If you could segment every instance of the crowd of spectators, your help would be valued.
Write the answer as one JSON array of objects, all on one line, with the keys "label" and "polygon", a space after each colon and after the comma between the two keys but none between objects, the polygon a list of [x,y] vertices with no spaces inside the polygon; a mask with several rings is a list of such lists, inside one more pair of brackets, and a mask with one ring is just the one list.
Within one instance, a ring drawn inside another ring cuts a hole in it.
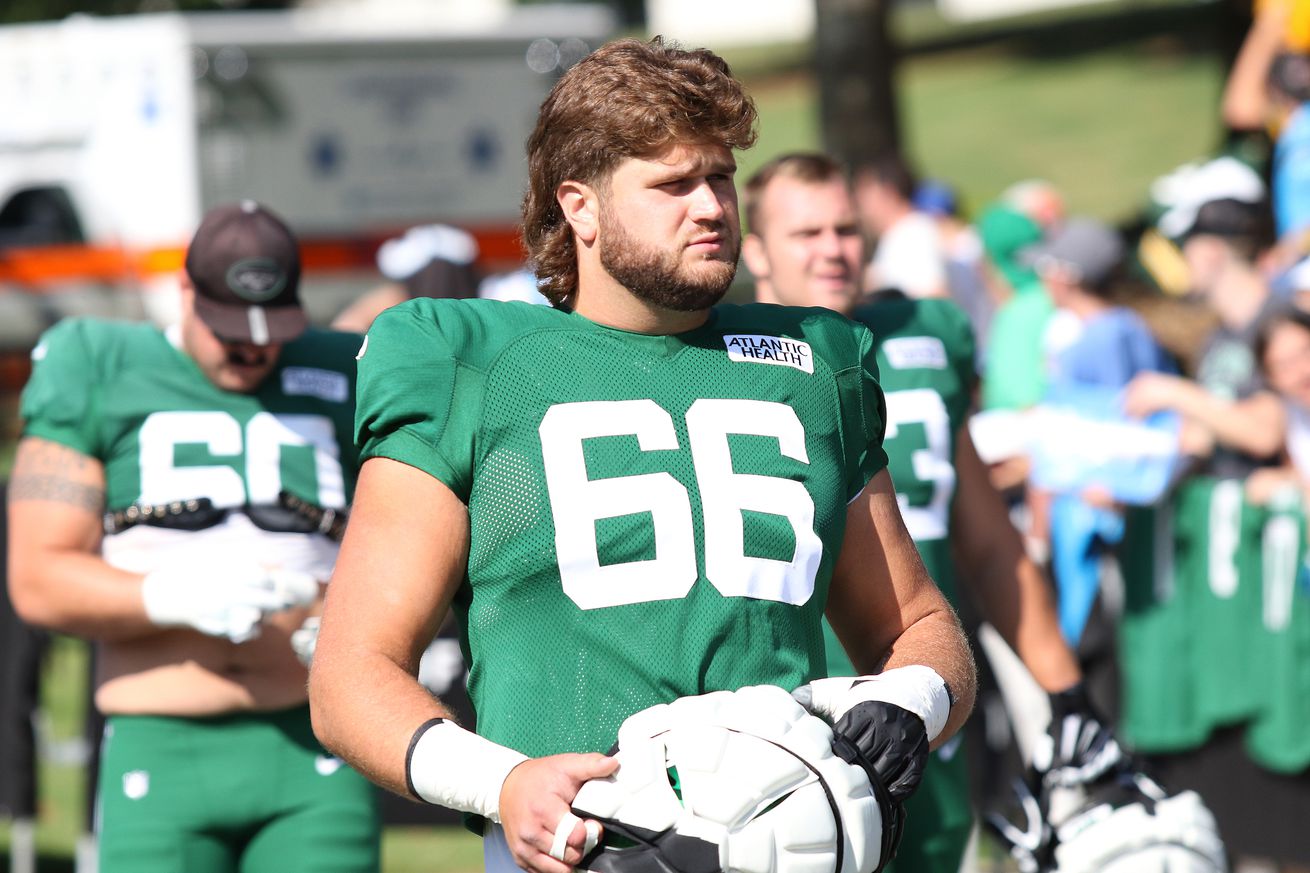
[{"label": "crowd of spectators", "polygon": [[[1310,867],[1310,839],[1292,816],[1268,815],[1269,806],[1305,809],[1310,800],[1310,752],[1292,729],[1310,684],[1306,505],[1310,490],[1310,62],[1306,3],[1263,3],[1230,76],[1222,109],[1223,123],[1245,148],[1218,152],[1181,168],[1163,167],[1137,223],[1120,229],[1079,213],[1052,184],[1037,179],[1018,181],[966,219],[949,184],[917,179],[905,161],[888,158],[852,173],[866,230],[878,240],[868,271],[869,289],[895,286],[912,296],[951,297],[962,307],[977,333],[979,379],[974,437],[1034,556],[1047,563],[1058,592],[1062,630],[1091,667],[1104,666],[1099,701],[1118,715],[1121,737],[1174,788],[1194,788],[1207,798],[1240,871]],[[1250,161],[1250,140],[1266,137],[1268,161]]]}]

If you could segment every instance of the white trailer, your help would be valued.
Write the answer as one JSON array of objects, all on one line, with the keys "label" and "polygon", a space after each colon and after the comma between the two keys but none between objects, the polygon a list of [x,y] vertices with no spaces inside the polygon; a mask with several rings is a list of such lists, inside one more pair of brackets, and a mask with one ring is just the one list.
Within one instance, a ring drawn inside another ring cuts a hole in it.
[{"label": "white trailer", "polygon": [[563,69],[613,34],[615,21],[604,7],[574,4],[510,7],[460,23],[441,13],[451,5],[437,2],[425,18],[363,18],[324,8],[293,11],[89,17],[0,28],[0,350],[29,346],[40,329],[62,314],[82,311],[170,320],[183,249],[204,210],[220,202],[253,196],[283,215],[302,240],[305,265],[304,295],[312,316],[322,322],[378,277],[372,260],[379,242],[413,224],[442,221],[473,231],[490,267],[511,266],[518,257],[517,224],[526,171],[523,146],[542,98]]}]

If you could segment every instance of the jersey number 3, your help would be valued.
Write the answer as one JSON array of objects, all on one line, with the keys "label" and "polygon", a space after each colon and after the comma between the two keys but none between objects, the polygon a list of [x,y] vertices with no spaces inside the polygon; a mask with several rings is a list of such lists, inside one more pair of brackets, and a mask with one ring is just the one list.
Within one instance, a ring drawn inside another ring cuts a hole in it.
[{"label": "jersey number 3", "polygon": [[[939,393],[931,389],[921,388],[886,392],[887,424],[885,440],[898,499],[908,532],[916,542],[944,539],[947,535],[950,498],[954,492],[956,475],[952,457],[949,413]],[[917,426],[923,432],[921,437],[914,433]],[[918,445],[909,445],[917,436]]]},{"label": "jersey number 3", "polygon": [[[636,436],[641,452],[679,449],[672,416],[651,399],[565,403],[550,407],[538,428],[556,535],[556,547],[563,590],[582,610],[685,597],[699,576],[691,501],[687,488],[668,472],[595,479],[588,478],[582,445],[585,439],[624,435]],[[755,400],[699,399],[689,407],[685,419],[702,509],[706,579],[724,596],[750,597],[798,605],[812,597],[823,544],[814,530],[814,502],[801,482],[775,477],[733,473],[728,434],[776,437],[782,456],[809,464],[803,426],[790,405]],[[597,549],[596,520],[648,512],[654,521],[655,559],[602,565]],[[791,562],[746,555],[743,511],[785,515],[794,532],[796,547]]]}]

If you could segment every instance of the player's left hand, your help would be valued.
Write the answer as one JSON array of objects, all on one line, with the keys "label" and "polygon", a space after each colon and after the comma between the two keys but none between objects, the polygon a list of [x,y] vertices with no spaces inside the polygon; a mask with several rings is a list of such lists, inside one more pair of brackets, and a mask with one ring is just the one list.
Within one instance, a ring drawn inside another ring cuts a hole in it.
[{"label": "player's left hand", "polygon": [[1051,721],[1046,735],[1040,738],[1033,753],[1033,765],[1042,775],[1048,785],[1062,787],[1077,787],[1089,785],[1118,771],[1127,763],[1126,756],[1113,731],[1093,708],[1083,685],[1079,683],[1068,690],[1051,695]]},{"label": "player's left hand", "polygon": [[[883,826],[883,842],[881,854],[884,864],[895,856],[904,829],[905,819],[904,803],[920,784],[929,753],[929,742],[925,723],[919,716],[895,704],[880,700],[864,700],[851,703],[849,699],[850,681],[823,679],[805,685],[793,692],[793,697],[811,713],[832,722],[834,718],[832,747],[834,754],[848,763],[859,767],[867,773],[877,801]],[[834,698],[834,691],[848,699]]]},{"label": "player's left hand", "polygon": [[834,743],[834,751],[845,760],[874,771],[894,802],[903,804],[918,787],[929,756],[929,744],[924,723],[918,716],[896,705],[882,701],[865,701],[855,705],[840,718],[833,727],[835,737],[848,743],[858,751],[859,760],[855,760],[842,748],[843,743]]},{"label": "player's left hand", "polygon": [[250,561],[237,559],[229,563],[221,561],[198,564],[171,564],[156,568],[142,578],[140,591],[144,612],[152,623],[161,627],[189,627],[211,636],[224,637],[240,645],[260,635],[263,621],[270,615],[298,606],[307,606],[316,599],[319,589],[317,581],[309,574],[294,570],[266,567]]},{"label": "player's left hand", "polygon": [[611,775],[618,767],[618,760],[606,755],[594,754],[563,754],[527,760],[513,768],[504,781],[499,800],[499,811],[508,846],[517,866],[532,873],[569,873],[601,836],[601,827],[598,822],[581,820],[571,812],[571,804],[584,782]]},{"label": "player's left hand", "polygon": [[873,688],[857,678],[830,678],[813,681],[793,691],[792,696],[811,713],[825,719],[833,725],[835,753],[850,763],[862,766],[885,787],[894,802],[903,803],[919,785],[929,753],[930,739],[926,722],[916,713],[884,699],[867,699],[860,691]]}]

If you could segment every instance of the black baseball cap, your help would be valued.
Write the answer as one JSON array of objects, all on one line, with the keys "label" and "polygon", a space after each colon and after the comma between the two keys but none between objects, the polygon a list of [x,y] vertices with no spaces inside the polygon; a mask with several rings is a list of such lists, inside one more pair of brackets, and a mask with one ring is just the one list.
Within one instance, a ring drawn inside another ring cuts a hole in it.
[{"label": "black baseball cap", "polygon": [[292,341],[306,330],[308,323],[299,297],[300,259],[297,241],[285,223],[276,214],[251,199],[216,207],[206,213],[186,252],[185,269],[196,291],[195,312],[219,339],[264,345]]},{"label": "black baseball cap", "polygon": [[1246,238],[1259,239],[1266,235],[1268,222],[1267,209],[1263,203],[1252,203],[1233,198],[1221,198],[1206,202],[1197,209],[1195,218],[1182,238],[1200,235],[1210,235],[1228,238]]}]

